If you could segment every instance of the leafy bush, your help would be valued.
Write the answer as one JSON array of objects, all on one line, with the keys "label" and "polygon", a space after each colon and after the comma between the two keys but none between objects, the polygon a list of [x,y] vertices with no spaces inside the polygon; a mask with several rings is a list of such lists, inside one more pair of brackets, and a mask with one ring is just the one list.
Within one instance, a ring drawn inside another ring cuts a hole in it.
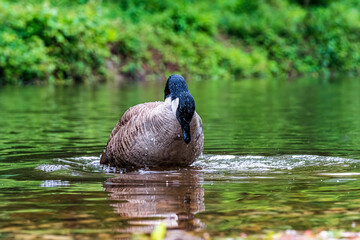
[{"label": "leafy bush", "polygon": [[[131,25],[136,33],[120,42],[119,46],[127,46],[126,42],[138,47],[126,56],[128,61],[132,62],[130,69],[126,63],[124,70],[131,69],[132,73],[143,73],[139,75],[177,71],[205,78],[244,78],[276,76],[296,76],[306,74],[318,75],[323,74],[327,75],[336,72],[358,72],[360,51],[357,42],[360,26],[359,14],[360,7],[358,2],[353,0],[337,1],[299,1],[287,0],[219,1],[210,4],[206,1],[163,1],[157,4],[150,1],[121,1],[120,8],[127,25]],[[135,50],[140,48],[141,52]]]},{"label": "leafy bush", "polygon": [[252,1],[244,0],[214,1],[210,4],[204,0],[159,1],[125,0],[120,1],[110,0],[97,1],[93,0],[84,0],[72,1],[68,0],[45,2],[32,0],[0,2],[0,82],[1,83],[20,83],[53,81],[62,82],[89,82],[102,80],[113,75],[122,76],[132,79],[159,78],[176,72],[196,78],[231,79],[269,77],[292,77],[307,74],[315,76],[322,74],[328,75],[338,72],[360,73],[360,62],[360,0],[256,0]]},{"label": "leafy bush", "polygon": [[360,57],[360,51],[359,40],[360,34],[359,29],[360,25],[360,15],[359,11],[354,11],[343,5],[338,3],[336,3],[327,8],[320,8],[311,10],[304,22],[303,34],[308,37],[306,44],[303,44],[303,52],[310,57],[304,62],[314,66],[314,71],[327,71],[334,72],[338,71],[347,72],[354,72],[359,71]]},{"label": "leafy bush", "polygon": [[138,9],[151,9],[145,13],[128,16],[130,12],[135,12],[135,6],[125,1],[126,8],[123,1],[120,5],[125,11],[117,16],[127,16],[123,18],[122,31],[119,35],[112,52],[118,55],[122,61],[119,67],[121,74],[138,79],[142,79],[150,75],[168,75],[175,72],[179,72],[184,75],[205,79],[212,78],[221,79],[268,76],[266,55],[261,51],[254,51],[236,46],[231,41],[224,39],[220,40],[217,25],[217,16],[210,12],[203,9],[209,6],[199,3],[195,5],[182,5],[178,3],[169,2],[170,8],[163,6],[159,7],[162,11],[150,7],[143,2],[139,4]]},{"label": "leafy bush", "polygon": [[109,51],[107,47],[108,37],[106,26],[104,21],[99,21],[96,11],[89,6],[86,6],[85,11],[61,11],[46,4],[37,5],[25,4],[11,4],[0,2],[0,22],[2,23],[0,29],[0,52],[2,53],[0,57],[0,83],[14,83],[19,81],[23,83],[38,81],[53,80],[70,82],[91,81],[95,79],[104,77],[106,72],[105,65],[106,58],[109,57]]},{"label": "leafy bush", "polygon": [[[291,4],[285,1],[270,2],[266,4],[259,0],[254,2],[262,3],[252,7],[252,5],[244,7],[246,1],[240,1],[225,5],[227,12],[221,20],[221,27],[225,33],[235,37],[249,46],[258,47],[262,48],[267,54],[268,60],[274,63],[270,69],[274,75],[284,74],[293,75],[297,75],[309,73],[323,73],[327,74],[337,72],[359,72],[359,57],[360,51],[358,42],[360,26],[359,9],[359,5],[350,0],[341,2],[339,1],[329,1],[328,4],[321,4],[321,1],[308,1],[310,5],[318,7],[306,9],[296,4]],[[328,7],[319,7],[324,5]]]}]

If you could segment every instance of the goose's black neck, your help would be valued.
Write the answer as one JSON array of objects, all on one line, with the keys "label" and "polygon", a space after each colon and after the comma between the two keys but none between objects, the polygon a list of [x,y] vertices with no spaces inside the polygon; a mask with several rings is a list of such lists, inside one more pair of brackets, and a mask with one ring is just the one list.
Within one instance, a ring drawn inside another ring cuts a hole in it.
[{"label": "goose's black neck", "polygon": [[184,140],[187,145],[191,140],[190,125],[192,118],[195,112],[195,103],[194,99],[190,93],[184,78],[182,76],[174,74],[169,77],[166,84],[164,94],[165,92],[165,99],[171,97],[171,101],[179,101],[176,110],[176,117],[182,129],[183,135]]}]

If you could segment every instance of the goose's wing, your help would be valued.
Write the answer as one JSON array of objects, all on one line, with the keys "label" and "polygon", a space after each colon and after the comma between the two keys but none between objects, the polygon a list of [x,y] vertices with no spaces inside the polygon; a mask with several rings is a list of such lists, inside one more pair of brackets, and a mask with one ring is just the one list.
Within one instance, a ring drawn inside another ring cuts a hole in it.
[{"label": "goose's wing", "polygon": [[109,162],[107,151],[108,146],[111,141],[115,138],[122,141],[123,136],[132,135],[134,130],[138,128],[137,124],[142,124],[143,120],[147,118],[148,114],[150,114],[152,110],[164,102],[150,102],[136,105],[130,108],[125,112],[112,131],[108,140],[107,145],[101,157],[100,164],[108,164]]},{"label": "goose's wing", "polygon": [[154,108],[161,104],[161,102],[148,102],[150,103],[145,103],[136,105],[130,108],[126,111],[118,122],[117,124],[110,135],[108,142],[116,135],[123,126],[127,125],[128,122],[134,119],[139,117],[144,116],[145,113],[149,112]]}]

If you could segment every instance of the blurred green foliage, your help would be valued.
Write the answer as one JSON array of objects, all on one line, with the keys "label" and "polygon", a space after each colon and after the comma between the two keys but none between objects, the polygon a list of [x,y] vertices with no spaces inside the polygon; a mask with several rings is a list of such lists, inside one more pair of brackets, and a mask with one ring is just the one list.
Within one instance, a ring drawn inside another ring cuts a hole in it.
[{"label": "blurred green foliage", "polygon": [[360,47],[358,43],[360,26],[360,5],[358,1],[330,1],[326,7],[318,7],[322,1],[306,1],[311,8],[304,8],[296,4],[292,4],[286,1],[244,1],[225,2],[222,7],[226,12],[221,20],[222,31],[235,38],[246,46],[251,47],[259,47],[263,49],[270,64],[270,69],[273,75],[286,74],[292,76],[306,73],[321,74],[329,74],[337,72],[358,72],[360,60]]},{"label": "blurred green foliage", "polygon": [[106,72],[104,61],[110,56],[107,44],[109,41],[106,24],[104,20],[98,21],[98,15],[91,5],[87,5],[80,11],[68,11],[64,9],[55,8],[46,3],[37,4],[37,5],[25,3],[12,3],[0,2],[0,83],[8,83],[13,84],[46,81],[71,81],[75,82],[92,81],[104,76]]},{"label": "blurred green foliage", "polygon": [[272,77],[293,77],[309,74],[313,76],[323,75],[327,76],[337,73],[360,73],[360,2],[356,0],[256,0],[252,1],[238,0],[208,2],[204,0],[195,1],[189,0],[176,1],[108,0],[85,0],[77,1],[59,0],[48,3],[41,1],[0,1],[0,79],[0,83],[24,83],[37,81],[90,82],[125,76],[132,79],[158,78],[177,72],[189,77],[205,79],[230,79]]}]

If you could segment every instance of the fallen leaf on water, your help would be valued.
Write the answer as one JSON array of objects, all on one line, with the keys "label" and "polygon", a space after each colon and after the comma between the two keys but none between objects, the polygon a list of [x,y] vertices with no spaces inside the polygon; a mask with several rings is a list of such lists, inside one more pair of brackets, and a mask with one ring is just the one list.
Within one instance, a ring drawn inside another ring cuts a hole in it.
[{"label": "fallen leaf on water", "polygon": [[151,234],[151,240],[160,240],[164,239],[164,238],[166,234],[166,226],[164,222],[161,223],[155,227],[155,228]]}]

